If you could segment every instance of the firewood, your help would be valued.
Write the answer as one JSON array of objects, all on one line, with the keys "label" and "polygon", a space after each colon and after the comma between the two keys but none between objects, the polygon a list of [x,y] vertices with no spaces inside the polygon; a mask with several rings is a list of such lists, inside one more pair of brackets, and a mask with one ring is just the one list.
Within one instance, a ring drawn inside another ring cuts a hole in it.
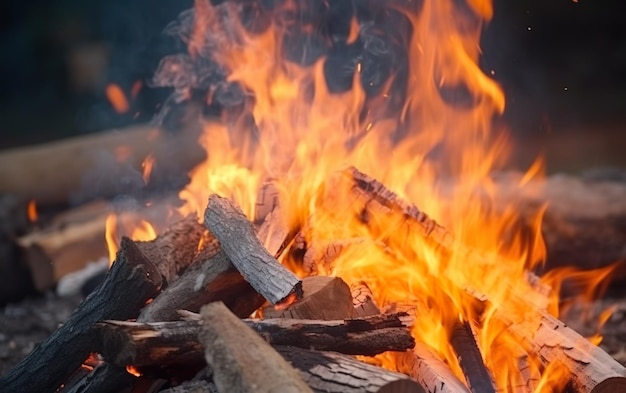
[{"label": "firewood", "polygon": [[302,294],[301,282],[297,277],[278,262],[263,246],[257,238],[252,225],[238,207],[228,200],[211,194],[205,214],[205,224],[220,242],[223,251],[248,282],[264,297],[272,304],[277,304],[292,296],[296,299],[300,298]]},{"label": "firewood", "polygon": [[[194,312],[198,312],[203,305],[215,301],[223,301],[231,311],[241,318],[248,316],[262,305],[264,300],[239,273],[221,249],[219,242],[209,232],[207,237],[204,241],[204,248],[196,257],[197,261],[193,262],[191,267],[177,280],[167,288],[151,303],[143,309],[138,319],[141,322],[171,321],[178,319],[177,310],[186,310]],[[277,232],[271,236],[273,240],[267,251],[275,255],[286,239],[280,237]],[[275,222],[271,219],[266,219],[258,234],[259,240],[268,235]],[[288,236],[283,231],[281,235]]]},{"label": "firewood", "polygon": [[425,392],[434,393],[470,393],[467,387],[457,378],[446,364],[441,359],[431,352],[429,348],[423,343],[417,342],[415,347],[411,353],[407,353],[398,357],[398,368],[409,375],[412,379],[416,380]]},{"label": "firewood", "polygon": [[[518,307],[535,310],[541,321],[539,326],[520,325],[518,321],[512,321],[506,310],[497,307],[493,316],[507,327],[519,339],[523,341],[528,340],[530,349],[540,357],[547,365],[548,359],[561,360],[571,372],[573,385],[582,393],[612,391],[626,386],[626,369],[601,349],[591,344],[577,333],[552,316],[541,306],[542,302],[525,294],[520,294],[512,290],[508,301],[518,303]],[[365,201],[366,208],[375,209],[376,214],[401,214],[401,218],[408,225],[415,225],[419,231],[445,250],[452,246],[452,237],[447,231],[415,206],[405,202],[379,182],[353,168],[346,172],[354,185],[354,189]],[[469,262],[482,263],[481,257],[473,250],[463,250]],[[468,292],[476,297],[478,301],[487,303],[489,299],[479,295],[467,287]]]},{"label": "firewood", "polygon": [[23,391],[42,392],[55,391],[81,364],[87,357],[92,349],[91,327],[98,321],[108,319],[126,319],[135,318],[146,302],[156,296],[162,285],[162,278],[158,268],[143,255],[135,243],[125,237],[115,262],[100,287],[93,293],[75,310],[66,323],[59,328],[47,339],[39,345],[10,372],[0,379],[0,391],[10,391],[19,386]]},{"label": "firewood", "polygon": [[263,183],[259,189],[258,194],[256,198],[254,224],[260,224],[265,221],[266,217],[274,211],[279,206],[279,191],[274,183],[270,178]]},{"label": "firewood", "polygon": [[145,187],[141,174],[141,162],[151,154],[157,164],[151,180],[151,187],[165,186],[170,189],[183,184],[186,180],[186,174],[205,157],[205,153],[197,143],[198,134],[196,130],[182,130],[175,135],[150,126],[137,126],[122,130],[112,130],[40,145],[20,148],[0,152],[0,192],[12,193],[26,200],[35,199],[40,206],[84,202],[101,197],[108,197],[140,191]]},{"label": "firewood", "polygon": [[496,391],[492,378],[487,369],[475,339],[471,326],[468,321],[458,321],[454,324],[450,338],[450,342],[456,354],[467,383],[472,393],[495,393]]},{"label": "firewood", "polygon": [[263,304],[264,300],[249,284],[233,266],[228,258],[218,247],[214,255],[207,257],[203,262],[192,265],[182,276],[166,289],[152,302],[142,310],[138,320],[142,322],[170,321],[178,319],[177,310],[186,310],[198,312],[203,305],[218,300],[224,302],[238,317],[246,317]]},{"label": "firewood", "polygon": [[[403,351],[413,348],[414,340],[405,324],[402,313],[338,321],[279,319],[262,320],[244,319],[244,323],[250,327],[272,346],[285,345],[321,350],[331,350],[346,354],[372,356],[388,351]],[[132,365],[142,367],[201,363],[203,358],[202,348],[197,339],[201,326],[196,318],[191,319],[190,315],[198,315],[187,313],[187,320],[181,321],[151,323],[118,321],[105,321],[96,325],[92,331],[97,338],[97,351],[102,354],[107,361],[119,366]]]},{"label": "firewood", "polygon": [[357,393],[381,393],[385,392],[394,393],[422,393],[426,392],[417,383],[405,375],[387,370],[376,366],[361,362],[349,356],[331,352],[321,352],[285,346],[280,346],[275,349],[298,371],[301,377],[311,388],[315,392],[323,393],[328,392]]},{"label": "firewood", "polygon": [[167,389],[160,391],[160,393],[219,393],[216,386],[213,383],[205,381],[187,381],[178,386]]},{"label": "firewood", "polygon": [[291,366],[268,344],[233,314],[221,303],[216,302],[204,306],[201,311],[202,321],[202,327],[199,337],[205,349],[205,356],[207,363],[214,371],[213,379],[220,392],[249,393],[291,392],[298,393],[311,392],[310,388],[306,385]]},{"label": "firewood", "polygon": [[59,393],[98,393],[121,392],[127,392],[134,381],[137,378],[126,371],[126,365],[122,366],[117,366],[105,363],[97,367],[68,390],[63,390]]},{"label": "firewood", "polygon": [[319,319],[322,320],[334,320],[351,318],[354,314],[354,308],[352,304],[352,296],[348,286],[340,277],[316,276],[309,276],[302,279],[302,286],[303,294],[301,299],[291,304],[285,308],[267,307],[263,309],[263,318]]}]

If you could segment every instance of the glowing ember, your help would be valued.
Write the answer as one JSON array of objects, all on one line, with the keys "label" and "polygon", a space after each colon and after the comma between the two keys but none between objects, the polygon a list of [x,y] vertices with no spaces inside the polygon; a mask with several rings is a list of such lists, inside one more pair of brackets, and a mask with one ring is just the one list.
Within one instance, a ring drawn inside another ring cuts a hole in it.
[{"label": "glowing ember", "polygon": [[148,184],[153,167],[155,163],[155,159],[152,155],[148,155],[144,160],[141,165],[142,169],[142,177],[145,184]]},{"label": "glowing ember", "polygon": [[28,220],[32,223],[37,222],[38,218],[37,208],[35,200],[30,200],[27,206],[27,214]]},{"label": "glowing ember", "polygon": [[124,113],[128,111],[130,107],[128,100],[126,96],[121,87],[115,84],[110,84],[105,88],[105,93],[107,98],[117,113]]},{"label": "glowing ember", "polygon": [[140,377],[142,375],[137,368],[131,365],[129,365],[126,367],[126,371],[130,374],[136,377]]}]

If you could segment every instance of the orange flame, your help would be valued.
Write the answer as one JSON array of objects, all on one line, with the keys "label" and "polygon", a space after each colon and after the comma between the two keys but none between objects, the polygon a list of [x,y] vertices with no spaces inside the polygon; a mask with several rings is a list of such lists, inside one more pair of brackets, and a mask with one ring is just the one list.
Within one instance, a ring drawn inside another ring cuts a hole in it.
[{"label": "orange flame", "polygon": [[110,103],[113,107],[117,113],[125,113],[129,111],[130,106],[127,98],[121,87],[115,84],[108,84],[105,89],[105,94]]},{"label": "orange flame", "polygon": [[[347,244],[329,264],[318,263],[317,273],[340,276],[349,283],[366,281],[380,306],[409,303],[420,312],[411,332],[446,361],[457,375],[463,375],[449,343],[449,329],[456,320],[481,321],[476,338],[500,392],[510,392],[524,377],[538,382],[537,392],[559,389],[568,379],[558,377],[564,368],[552,364],[546,371],[537,357],[503,332],[502,324],[490,317],[499,306],[519,318],[533,318],[532,307],[545,307],[558,313],[558,297],[549,297],[528,280],[527,272],[546,258],[540,228],[543,209],[536,215],[530,236],[516,227],[519,217],[515,204],[503,202],[491,174],[504,165],[511,146],[505,131],[492,129],[493,119],[502,114],[506,103],[501,88],[478,67],[480,32],[493,13],[492,0],[469,0],[462,5],[454,0],[424,0],[418,8],[411,2],[381,2],[379,11],[404,28],[397,38],[407,56],[408,78],[393,74],[385,81],[367,77],[371,66],[360,60],[353,65],[351,89],[345,92],[331,92],[325,77],[325,57],[305,66],[288,60],[284,45],[296,21],[288,19],[303,1],[284,2],[287,9],[264,11],[272,22],[264,31],[249,32],[240,19],[241,9],[231,1],[214,7],[209,0],[196,0],[194,24],[187,42],[192,59],[209,56],[228,72],[228,81],[242,87],[246,100],[243,113],[229,113],[220,121],[206,122],[200,142],[207,150],[207,160],[192,171],[190,184],[180,193],[183,215],[195,211],[201,218],[209,194],[216,193],[233,199],[252,220],[257,192],[262,181],[271,177],[279,191],[283,222],[302,233],[308,245],[330,244],[342,239]],[[338,171],[351,164],[381,181],[405,200],[413,201],[452,234],[444,251],[426,237],[408,228],[403,217],[381,214],[364,219],[364,203],[355,195],[353,183],[342,181]],[[379,51],[390,57],[392,49],[383,45],[369,25],[352,18],[346,44],[362,40],[366,50]],[[541,175],[542,162],[538,160],[519,181],[519,188]],[[474,287],[491,300],[486,310],[479,310],[468,291]],[[396,369],[396,357],[384,356],[382,365]],[[527,376],[520,375],[520,361],[527,362]],[[528,307],[510,300],[524,297]],[[302,30],[309,33],[313,28],[307,24]]]},{"label": "orange flame", "polygon": [[141,377],[142,374],[141,373],[136,367],[132,365],[128,365],[127,367],[126,365],[126,371],[130,374],[136,377]]},{"label": "orange flame", "polygon": [[35,200],[30,200],[27,206],[27,214],[28,220],[32,223],[36,222],[38,219],[38,215],[37,208]]},{"label": "orange flame", "polygon": [[148,155],[143,161],[141,165],[142,169],[142,176],[144,183],[144,184],[148,184],[153,168],[155,161],[154,157],[152,155]]},{"label": "orange flame", "polygon": [[119,247],[120,241],[122,236],[127,236],[134,240],[141,241],[148,241],[156,238],[156,232],[152,224],[144,219],[140,218],[135,214],[126,213],[120,215],[112,213],[107,216],[105,223],[105,241],[107,246],[110,264],[114,263]]}]

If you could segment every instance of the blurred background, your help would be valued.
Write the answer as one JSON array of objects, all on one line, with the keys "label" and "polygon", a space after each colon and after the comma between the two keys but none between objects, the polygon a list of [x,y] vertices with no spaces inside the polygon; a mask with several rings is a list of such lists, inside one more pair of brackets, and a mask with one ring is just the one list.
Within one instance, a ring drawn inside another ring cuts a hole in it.
[{"label": "blurred background", "polygon": [[[179,49],[173,39],[162,34],[164,27],[182,11],[192,6],[193,0],[111,0],[104,2],[88,2],[76,0],[4,0],[0,5],[0,149],[42,142],[151,120],[161,102],[169,95],[170,90],[146,87],[145,83],[153,73],[162,57]],[[626,167],[626,33],[623,17],[608,0],[495,0],[495,17],[485,30],[482,43],[484,54],[481,64],[485,72],[492,73],[505,89],[508,102],[504,122],[512,129],[517,148],[514,163],[527,165],[537,153],[545,152],[549,171],[570,171],[607,166]],[[106,98],[105,87],[113,82],[129,93],[134,85],[138,92],[127,113],[118,114]]]}]

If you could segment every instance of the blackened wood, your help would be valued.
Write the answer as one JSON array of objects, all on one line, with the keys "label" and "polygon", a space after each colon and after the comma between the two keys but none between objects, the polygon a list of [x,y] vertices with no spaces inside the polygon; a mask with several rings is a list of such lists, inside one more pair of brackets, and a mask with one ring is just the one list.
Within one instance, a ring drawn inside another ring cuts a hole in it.
[{"label": "blackened wood", "polygon": [[252,225],[238,207],[228,200],[216,195],[210,195],[205,215],[205,224],[220,242],[223,251],[248,282],[265,298],[273,304],[277,304],[292,296],[300,298],[302,294],[301,281],[291,272],[279,263],[263,246],[257,238]]},{"label": "blackened wood", "polygon": [[205,359],[214,372],[213,379],[220,392],[242,393],[246,392],[263,393],[277,392],[292,393],[305,393],[311,391],[291,366],[268,344],[249,327],[232,313],[222,303],[216,302],[204,306],[201,311],[202,321],[202,327],[199,337],[201,342],[205,349]]},{"label": "blackened wood", "polygon": [[334,320],[351,318],[354,314],[354,308],[352,304],[352,296],[349,287],[340,277],[318,276],[303,277],[302,283],[303,297],[285,308],[273,306],[267,307],[263,309],[263,314],[264,318],[281,318],[304,319]]},{"label": "blackened wood", "polygon": [[130,393],[136,377],[128,373],[125,369],[126,365],[122,366],[117,366],[105,363],[97,367],[70,389],[61,391],[61,393]]},{"label": "blackened wood", "polygon": [[156,296],[162,285],[161,275],[157,269],[141,252],[134,242],[123,237],[121,248],[103,283],[77,308],[67,321],[47,339],[39,345],[10,372],[0,380],[0,391],[13,391],[18,387],[24,391],[42,392],[55,391],[81,364],[93,349],[93,340],[90,334],[90,328],[98,321],[108,319],[118,319],[122,320],[135,318],[146,302]]},{"label": "blackened wood", "polygon": [[350,287],[353,300],[354,314],[358,317],[363,317],[380,314],[380,308],[375,302],[372,291],[365,282],[361,281],[351,285]]},{"label": "blackened wood", "polygon": [[405,375],[387,370],[376,366],[361,362],[349,356],[331,352],[320,352],[285,346],[280,346],[275,349],[297,370],[302,378],[311,388],[314,392],[325,393],[329,392],[358,393],[425,393],[421,386]]},{"label": "blackened wood", "polygon": [[137,245],[143,253],[156,265],[164,279],[165,284],[171,283],[191,264],[198,250],[199,241],[207,230],[199,223],[196,214],[191,214],[181,220],[174,223],[161,233],[152,241],[143,241],[137,242]]},{"label": "blackened wood", "polygon": [[471,325],[466,321],[457,321],[454,325],[450,337],[450,342],[454,350],[471,392],[474,393],[495,393],[496,391],[491,377],[486,367],[472,331]]},{"label": "blackened wood", "polygon": [[[271,345],[288,345],[311,349],[330,350],[347,354],[372,356],[388,351],[403,351],[413,348],[415,342],[404,322],[402,313],[339,321],[303,320],[281,319],[259,320],[246,319],[242,321]],[[182,321],[149,323],[116,321],[105,321],[96,325],[94,329],[98,351],[105,357],[106,361],[121,366],[132,364],[139,367],[182,364],[196,364],[202,362],[203,354],[197,336],[201,328],[197,314],[186,313],[186,320]]]}]

